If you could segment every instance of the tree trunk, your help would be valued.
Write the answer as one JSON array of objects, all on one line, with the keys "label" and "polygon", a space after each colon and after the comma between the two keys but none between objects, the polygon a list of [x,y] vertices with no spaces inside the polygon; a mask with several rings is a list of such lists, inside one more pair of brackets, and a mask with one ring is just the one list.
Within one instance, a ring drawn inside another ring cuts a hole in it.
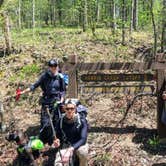
[{"label": "tree trunk", "polygon": [[62,25],[62,0],[58,0],[58,12],[59,24]]},{"label": "tree trunk", "polygon": [[7,14],[5,13],[0,14],[2,15],[4,22],[3,28],[4,32],[4,36],[5,40],[6,50],[7,54],[10,54],[12,51],[11,36],[10,31],[9,18]]},{"label": "tree trunk", "polygon": [[166,12],[166,0],[163,0],[163,4],[162,17],[162,35],[161,39],[162,37],[161,44],[161,50],[162,52],[166,51],[166,18],[165,20]]},{"label": "tree trunk", "polygon": [[133,29],[133,20],[134,14],[133,16],[134,6],[134,0],[132,0],[131,3],[131,14],[130,27],[130,33],[132,33]]},{"label": "tree trunk", "polygon": [[157,49],[157,33],[155,21],[153,10],[153,0],[150,0],[150,10],[152,22],[153,27],[154,39],[153,53],[153,57],[156,57]]},{"label": "tree trunk", "polygon": [[136,30],[137,30],[138,20],[138,0],[133,0],[133,29]]},{"label": "tree trunk", "polygon": [[33,0],[32,9],[32,27],[35,28],[35,0]]},{"label": "tree trunk", "polygon": [[111,5],[111,15],[112,19],[111,22],[111,26],[113,30],[114,33],[116,29],[116,9],[115,0],[110,1],[112,2]]},{"label": "tree trunk", "polygon": [[122,3],[122,45],[125,45],[125,0],[123,0]]},{"label": "tree trunk", "polygon": [[20,30],[21,28],[21,0],[19,0],[18,13],[18,18],[19,16],[18,21],[18,26]]},{"label": "tree trunk", "polygon": [[100,5],[99,0],[97,0],[97,24],[100,20]]},{"label": "tree trunk", "polygon": [[87,0],[84,0],[84,8],[83,21],[83,32],[86,32],[88,24],[88,20],[87,11],[88,4],[87,6]]}]

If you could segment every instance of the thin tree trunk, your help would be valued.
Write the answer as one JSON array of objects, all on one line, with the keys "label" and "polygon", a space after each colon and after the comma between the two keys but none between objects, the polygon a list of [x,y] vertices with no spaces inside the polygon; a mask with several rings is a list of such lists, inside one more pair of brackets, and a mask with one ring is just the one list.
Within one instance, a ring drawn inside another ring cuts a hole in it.
[{"label": "thin tree trunk", "polygon": [[84,8],[83,21],[83,32],[86,32],[87,28],[88,24],[87,26],[88,22],[88,20],[87,16],[88,18],[87,13],[87,0],[84,0]]},{"label": "thin tree trunk", "polygon": [[56,14],[55,12],[56,8],[55,10],[56,0],[52,0],[52,20],[54,27],[56,24],[56,15],[55,17]]},{"label": "thin tree trunk", "polygon": [[32,27],[35,28],[35,0],[33,0],[32,9]]},{"label": "thin tree trunk", "polygon": [[58,0],[58,14],[59,20],[59,24],[62,25],[62,0]]},{"label": "thin tree trunk", "polygon": [[7,14],[5,13],[3,13],[1,14],[4,20],[3,31],[4,29],[4,34],[6,49],[6,51],[9,55],[12,51],[11,36],[10,31],[9,18]]},{"label": "thin tree trunk", "polygon": [[166,0],[163,0],[163,4],[162,17],[162,35],[161,39],[162,37],[161,44],[161,50],[162,52],[166,51],[166,18],[165,20],[166,12]]},{"label": "thin tree trunk", "polygon": [[153,27],[154,39],[153,53],[153,56],[156,57],[157,49],[157,33],[155,21],[153,10],[153,0],[150,0],[150,10],[152,22]]},{"label": "thin tree trunk", "polygon": [[133,0],[133,29],[136,30],[137,30],[138,20],[138,0]]},{"label": "thin tree trunk", "polygon": [[122,45],[125,45],[125,0],[123,0],[122,3]]},{"label": "thin tree trunk", "polygon": [[97,0],[97,22],[101,21],[100,20],[100,5],[99,0]]},{"label": "thin tree trunk", "polygon": [[132,33],[133,29],[133,19],[134,15],[133,17],[134,5],[134,0],[132,0],[131,5],[131,14],[130,27],[130,35]]},{"label": "thin tree trunk", "polygon": [[112,19],[111,22],[111,26],[114,33],[116,29],[116,9],[115,0],[112,0],[111,3],[111,15]]},{"label": "thin tree trunk", "polygon": [[21,0],[19,0],[18,15],[19,19],[18,17],[18,25],[20,30],[21,28]]},{"label": "thin tree trunk", "polygon": [[115,31],[117,27],[116,26],[116,5],[114,0],[113,1],[113,30]]}]

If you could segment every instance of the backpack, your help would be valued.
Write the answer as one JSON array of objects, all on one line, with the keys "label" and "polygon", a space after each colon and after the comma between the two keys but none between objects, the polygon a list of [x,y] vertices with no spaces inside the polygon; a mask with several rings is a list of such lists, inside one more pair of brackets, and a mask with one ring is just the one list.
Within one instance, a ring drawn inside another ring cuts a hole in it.
[{"label": "backpack", "polygon": [[69,84],[69,78],[68,74],[60,73],[59,72],[60,77],[64,80],[66,86],[67,85]]}]

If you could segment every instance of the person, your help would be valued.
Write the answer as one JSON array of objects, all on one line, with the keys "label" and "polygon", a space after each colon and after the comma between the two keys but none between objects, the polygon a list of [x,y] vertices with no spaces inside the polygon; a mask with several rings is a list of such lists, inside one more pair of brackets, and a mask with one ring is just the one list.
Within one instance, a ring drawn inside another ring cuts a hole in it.
[{"label": "person", "polygon": [[56,131],[57,138],[54,141],[54,145],[57,149],[59,146],[61,150],[56,154],[55,164],[53,165],[58,166],[56,165],[60,166],[64,164],[65,163],[69,163],[74,155],[78,158],[80,166],[87,166],[88,164],[88,159],[87,161],[88,155],[88,144],[85,142],[87,142],[88,128],[87,121],[85,118],[81,118],[80,120],[80,117],[78,113],[76,113],[76,105],[72,102],[69,100],[67,104],[66,102],[65,108],[65,112],[64,116],[61,117],[57,124]]},{"label": "person", "polygon": [[161,117],[161,121],[165,126],[166,124],[166,91],[163,91],[162,98],[164,103],[162,112]]},{"label": "person", "polygon": [[58,71],[59,70],[57,61],[53,59],[51,59],[48,63],[48,70],[45,71],[40,77],[37,81],[28,88],[20,92],[20,94],[23,94],[28,92],[33,91],[40,86],[43,92],[43,94],[41,100],[42,109],[41,110],[41,119],[40,134],[40,138],[43,142],[44,144],[47,143],[50,145],[52,144],[53,140],[53,134],[52,129],[50,125],[50,121],[49,116],[46,110],[48,108],[52,117],[53,122],[56,123],[60,117],[61,115],[60,111],[57,106],[58,102],[61,103],[63,103],[65,96],[66,89],[64,80],[63,79],[59,74]]}]

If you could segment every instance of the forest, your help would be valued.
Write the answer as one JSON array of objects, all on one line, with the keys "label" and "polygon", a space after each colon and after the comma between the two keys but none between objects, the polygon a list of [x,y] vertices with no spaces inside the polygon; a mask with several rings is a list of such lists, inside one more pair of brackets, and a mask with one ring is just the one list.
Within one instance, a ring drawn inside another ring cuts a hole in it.
[{"label": "forest", "polygon": [[[87,121],[87,142],[89,146],[87,161],[89,166],[162,166],[166,165],[166,132],[166,58],[166,0],[0,0],[0,166],[26,166],[27,163],[22,165],[16,162],[22,162],[19,157],[20,152],[24,151],[20,147],[20,142],[11,142],[9,138],[10,133],[15,135],[22,134],[26,145],[33,139],[42,145],[37,158],[33,158],[33,147],[28,152],[33,166],[57,166],[54,162],[56,158],[55,155],[60,148],[56,148],[47,144],[42,144],[39,138],[41,131],[41,116],[44,108],[41,100],[44,96],[43,89],[38,88],[37,90],[33,91],[42,82],[40,78],[41,73],[53,74],[52,79],[58,73],[63,75],[63,80],[67,75],[67,82],[65,88],[63,82],[59,82],[62,90],[66,91],[66,99],[71,98],[77,98],[82,105],[87,110],[85,124]],[[67,111],[72,111],[77,105],[72,103],[65,104],[61,100],[53,104],[66,116]],[[50,108],[45,107],[50,121],[48,122],[55,137],[56,133],[51,125]],[[77,164],[73,163],[78,166],[77,155],[74,159]],[[51,67],[57,70],[52,72]],[[70,150],[75,153],[72,146]],[[55,144],[59,143],[56,139]],[[33,84],[38,80],[37,84]]]},{"label": "forest", "polygon": [[1,6],[1,24],[3,24],[5,17],[10,17],[10,29],[14,30],[29,29],[33,29],[50,27],[52,28],[56,27],[62,28],[64,27],[81,28],[83,32],[84,32],[90,29],[93,35],[96,36],[95,32],[97,28],[106,28],[112,30],[112,35],[116,35],[117,31],[121,33],[121,42],[124,46],[126,42],[126,36],[130,36],[133,31],[149,31],[153,33],[154,39],[154,54],[156,54],[157,49],[160,45],[160,50],[163,51],[165,43],[165,27],[166,21],[165,17],[166,13],[166,4],[165,0],[89,0],[91,1],[85,0],[35,0],[31,1],[27,0],[1,0],[0,4]]}]

